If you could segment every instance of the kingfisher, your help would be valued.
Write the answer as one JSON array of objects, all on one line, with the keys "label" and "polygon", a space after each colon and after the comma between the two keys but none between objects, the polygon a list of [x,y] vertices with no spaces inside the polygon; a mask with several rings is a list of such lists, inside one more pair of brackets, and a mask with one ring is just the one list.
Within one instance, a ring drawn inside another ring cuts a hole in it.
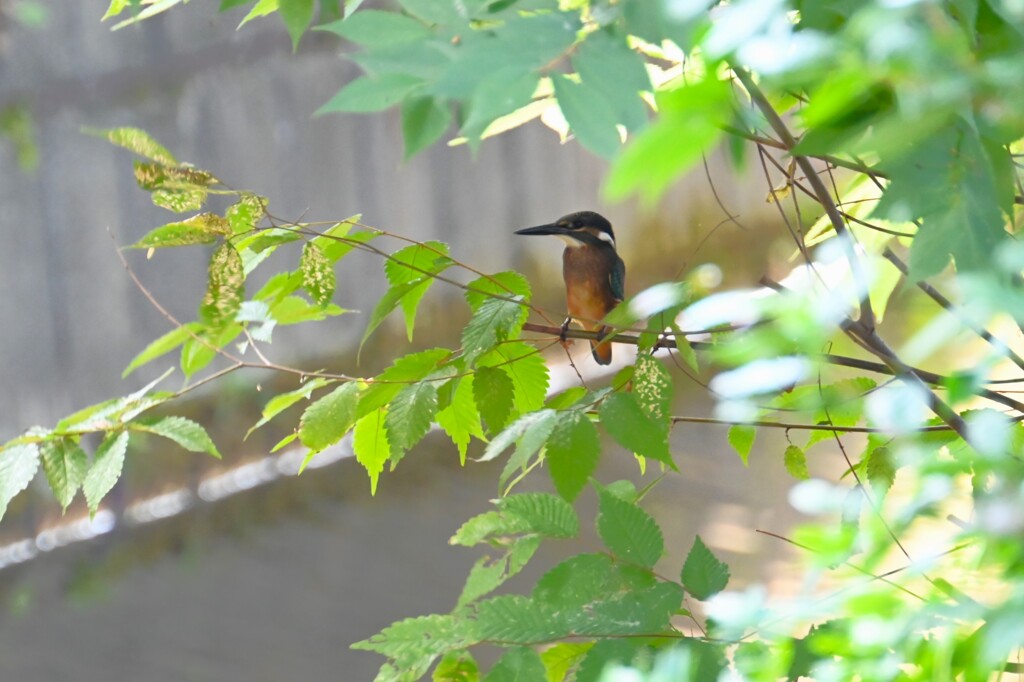
[{"label": "kingfisher", "polygon": [[[563,276],[566,288],[568,316],[562,327],[564,333],[573,319],[588,331],[596,331],[600,340],[608,333],[609,328],[600,322],[624,297],[625,264],[617,254],[612,226],[606,218],[592,211],[580,211],[563,216],[553,223],[517,230],[514,234],[527,235],[552,235],[564,240],[566,247],[563,252]],[[608,365],[612,358],[611,341],[591,340],[592,355],[598,364]]]}]

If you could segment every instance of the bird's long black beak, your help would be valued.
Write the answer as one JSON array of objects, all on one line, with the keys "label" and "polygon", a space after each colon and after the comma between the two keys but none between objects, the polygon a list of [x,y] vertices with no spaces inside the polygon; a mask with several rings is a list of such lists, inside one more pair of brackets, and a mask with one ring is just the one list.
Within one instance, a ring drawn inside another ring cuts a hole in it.
[{"label": "bird's long black beak", "polygon": [[549,224],[526,228],[515,231],[515,234],[524,235],[564,235],[573,231],[569,229],[555,224]]}]

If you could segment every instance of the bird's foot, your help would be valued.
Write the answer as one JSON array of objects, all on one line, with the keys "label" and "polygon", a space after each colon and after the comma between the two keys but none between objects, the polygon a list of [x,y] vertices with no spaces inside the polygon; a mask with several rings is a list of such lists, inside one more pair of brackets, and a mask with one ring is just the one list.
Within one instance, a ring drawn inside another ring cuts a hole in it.
[{"label": "bird's foot", "polygon": [[572,318],[568,316],[562,324],[560,329],[559,340],[562,346],[567,350],[573,345],[573,341],[567,337],[567,334]]}]

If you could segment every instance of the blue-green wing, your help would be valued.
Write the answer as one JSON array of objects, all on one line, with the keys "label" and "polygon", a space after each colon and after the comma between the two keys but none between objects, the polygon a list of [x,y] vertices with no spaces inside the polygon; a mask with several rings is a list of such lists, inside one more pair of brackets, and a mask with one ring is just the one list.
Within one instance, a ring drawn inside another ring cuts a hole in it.
[{"label": "blue-green wing", "polygon": [[625,265],[621,258],[616,255],[614,264],[611,272],[609,276],[609,282],[613,296],[619,301],[624,300]]}]

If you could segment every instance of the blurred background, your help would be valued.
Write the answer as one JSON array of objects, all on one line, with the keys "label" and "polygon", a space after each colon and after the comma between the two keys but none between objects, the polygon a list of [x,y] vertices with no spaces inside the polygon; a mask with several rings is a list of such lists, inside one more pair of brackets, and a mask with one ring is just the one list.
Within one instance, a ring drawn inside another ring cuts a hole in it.
[{"label": "blurred background", "polygon": [[[314,111],[357,72],[334,35],[309,33],[294,56],[285,30],[274,17],[234,30],[246,9],[217,15],[215,2],[193,3],[113,34],[101,21],[107,0],[0,0],[0,426],[0,442],[97,401],[134,391],[176,363],[171,355],[122,380],[121,372],[134,355],[170,327],[123,270],[116,249],[175,217],[153,206],[131,177],[131,155],[81,130],[132,125],[147,130],[180,159],[212,172],[229,186],[266,195],[273,215],[290,220],[340,220],[360,212],[365,223],[414,238],[446,241],[454,257],[486,271],[520,268],[534,283],[536,302],[560,318],[564,309],[558,243],[513,238],[512,231],[582,209],[597,210],[612,219],[627,268],[627,294],[709,263],[718,266],[727,286],[743,286],[787,269],[788,243],[759,165],[736,169],[718,155],[678,184],[656,209],[601,203],[605,163],[537,123],[484,142],[476,157],[465,147],[438,146],[403,164],[398,114],[312,117]],[[444,437],[431,435],[370,495],[366,474],[343,450],[320,456],[303,476],[294,475],[302,453],[268,456],[269,448],[295,424],[291,413],[245,442],[241,437],[256,420],[269,388],[292,388],[281,377],[236,374],[175,409],[207,425],[225,458],[221,462],[147,441],[132,441],[124,478],[91,523],[80,499],[62,516],[40,475],[0,524],[0,680],[170,679],[187,680],[371,679],[382,659],[347,647],[399,618],[452,609],[476,552],[448,547],[447,540],[464,520],[489,508],[500,463],[459,465],[457,452]],[[760,580],[785,590],[788,546],[754,531],[785,532],[796,516],[784,503],[789,480],[777,456],[785,440],[758,439],[747,469],[727,446],[725,427],[684,425],[675,430],[673,450],[681,472],[657,487],[648,504],[667,532],[666,572],[676,573],[697,532],[731,564],[735,589]],[[277,362],[368,375],[407,347],[399,319],[377,332],[357,367],[354,353],[368,316],[352,314],[295,331],[279,330],[268,353]],[[206,255],[199,249],[126,254],[137,277],[179,319],[192,319],[206,283]],[[380,259],[352,255],[339,266],[336,304],[367,311],[385,288]],[[460,291],[435,286],[421,310],[415,346],[457,345]],[[508,588],[524,591],[563,554],[594,546],[592,494],[582,497],[584,536],[572,546],[550,546]],[[676,370],[679,414],[709,415],[713,407],[703,387]],[[641,478],[632,456],[609,443],[598,478]],[[543,473],[526,482],[526,489],[549,489]]]}]

